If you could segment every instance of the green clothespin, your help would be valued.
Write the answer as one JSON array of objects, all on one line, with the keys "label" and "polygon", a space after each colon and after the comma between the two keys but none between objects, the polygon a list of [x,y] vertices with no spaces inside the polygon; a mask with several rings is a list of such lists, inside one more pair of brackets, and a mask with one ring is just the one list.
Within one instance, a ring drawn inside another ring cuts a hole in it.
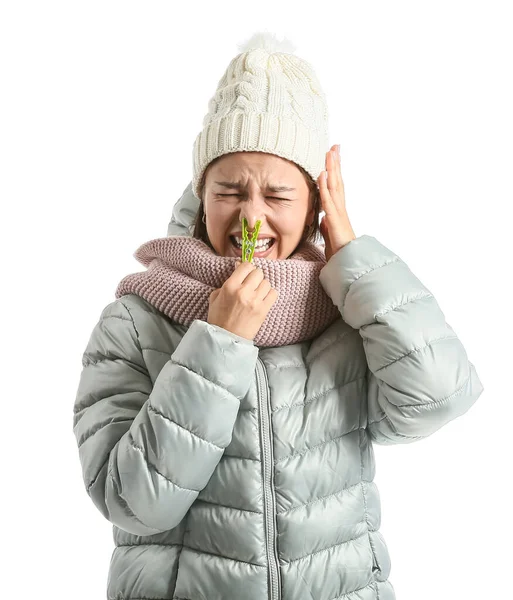
[{"label": "green clothespin", "polygon": [[252,262],[255,249],[255,246],[261,224],[261,220],[257,220],[254,231],[250,238],[247,229],[248,225],[247,220],[244,216],[242,222],[242,235],[243,239],[242,246],[242,262]]}]

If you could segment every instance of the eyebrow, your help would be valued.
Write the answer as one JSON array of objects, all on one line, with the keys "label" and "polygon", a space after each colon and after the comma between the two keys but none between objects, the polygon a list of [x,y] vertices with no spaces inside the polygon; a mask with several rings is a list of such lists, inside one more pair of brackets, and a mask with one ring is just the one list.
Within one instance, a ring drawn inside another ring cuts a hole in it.
[{"label": "eyebrow", "polygon": [[[230,189],[235,189],[239,190],[243,187],[241,183],[222,181],[215,181],[214,183],[223,187]],[[285,186],[279,186],[269,185],[265,188],[269,191],[276,193],[294,191],[297,189]]]}]

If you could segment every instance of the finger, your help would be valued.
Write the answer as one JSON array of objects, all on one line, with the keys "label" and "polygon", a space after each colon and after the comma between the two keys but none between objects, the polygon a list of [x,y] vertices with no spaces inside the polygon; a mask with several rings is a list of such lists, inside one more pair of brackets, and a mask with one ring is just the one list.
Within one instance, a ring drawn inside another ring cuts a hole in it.
[{"label": "finger", "polygon": [[262,278],[262,281],[261,281],[256,289],[257,294],[257,298],[260,300],[264,300],[271,288],[271,284],[269,280]]},{"label": "finger", "polygon": [[246,286],[252,290],[257,290],[259,286],[264,279],[264,274],[262,268],[257,267],[252,271],[250,272],[244,281],[242,285]]},{"label": "finger", "polygon": [[328,252],[328,254],[331,254],[331,245],[329,235],[329,231],[324,216],[320,223],[321,228],[321,232],[323,235],[325,246]]},{"label": "finger", "polygon": [[237,269],[241,268],[246,268],[252,266],[254,266],[253,262],[247,261],[242,261],[241,259],[237,259],[235,265]]},{"label": "finger", "polygon": [[235,269],[229,279],[230,285],[232,285],[235,289],[240,287],[247,286],[251,289],[256,289],[263,277],[263,271],[252,262],[242,261],[239,265],[239,267]]},{"label": "finger", "polygon": [[319,189],[321,201],[322,209],[326,214],[326,215],[330,215],[334,213],[335,207],[330,191],[327,186],[326,175],[327,171],[323,170],[319,178]]},{"label": "finger", "polygon": [[235,287],[239,287],[245,280],[252,271],[256,268],[254,264],[250,262],[237,260],[236,267],[233,272],[229,279]]},{"label": "finger", "polygon": [[324,217],[323,217],[320,224],[321,232],[322,233],[326,243],[329,243],[329,229],[326,222],[326,218]]},{"label": "finger", "polygon": [[337,156],[335,152],[329,151],[329,157],[327,161],[327,165],[328,177],[327,186],[330,191],[336,190],[340,190],[342,186],[342,180],[340,167],[340,163]]},{"label": "finger", "polygon": [[279,296],[279,291],[275,288],[271,287],[268,292],[266,296],[264,297],[262,301],[265,307],[269,307],[268,310],[270,310],[270,308],[277,300]]}]

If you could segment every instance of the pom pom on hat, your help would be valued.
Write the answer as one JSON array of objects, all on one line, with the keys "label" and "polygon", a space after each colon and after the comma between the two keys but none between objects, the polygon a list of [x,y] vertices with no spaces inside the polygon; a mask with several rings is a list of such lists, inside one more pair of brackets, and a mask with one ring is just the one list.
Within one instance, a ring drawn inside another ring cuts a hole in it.
[{"label": "pom pom on hat", "polygon": [[268,32],[257,32],[250,37],[247,41],[239,43],[237,46],[240,52],[244,53],[254,49],[261,48],[265,49],[269,53],[279,52],[288,53],[294,53],[297,47],[290,41],[286,39],[278,40],[275,34]]}]

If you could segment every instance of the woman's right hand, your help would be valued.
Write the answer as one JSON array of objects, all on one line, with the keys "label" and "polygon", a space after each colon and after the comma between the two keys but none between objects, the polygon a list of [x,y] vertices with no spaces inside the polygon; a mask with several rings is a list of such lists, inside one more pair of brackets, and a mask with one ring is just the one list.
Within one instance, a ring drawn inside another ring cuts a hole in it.
[{"label": "woman's right hand", "polygon": [[270,282],[264,278],[263,271],[250,262],[241,262],[237,261],[237,265],[233,273],[224,283],[222,287],[214,290],[209,297],[209,308],[207,322],[221,327],[235,334],[253,341],[279,294],[277,290],[271,287]]}]

